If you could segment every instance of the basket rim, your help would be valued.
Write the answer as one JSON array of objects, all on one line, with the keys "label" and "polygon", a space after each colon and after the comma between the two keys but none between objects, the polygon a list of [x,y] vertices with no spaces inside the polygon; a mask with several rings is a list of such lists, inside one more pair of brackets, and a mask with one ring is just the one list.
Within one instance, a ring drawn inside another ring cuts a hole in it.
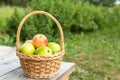
[{"label": "basket rim", "polygon": [[60,58],[62,58],[62,57],[65,53],[65,51],[63,50],[61,51],[56,53],[50,56],[44,56],[36,55],[32,55],[22,54],[21,52],[17,51],[16,52],[17,56],[21,59],[22,58],[23,59],[34,60],[38,61],[43,60],[52,60]]}]

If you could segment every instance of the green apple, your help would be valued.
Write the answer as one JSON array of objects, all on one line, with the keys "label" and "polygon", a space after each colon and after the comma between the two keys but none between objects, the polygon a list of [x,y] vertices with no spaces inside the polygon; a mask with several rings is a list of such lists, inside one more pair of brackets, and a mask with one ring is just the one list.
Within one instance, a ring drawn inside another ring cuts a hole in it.
[{"label": "green apple", "polygon": [[53,54],[60,51],[61,50],[60,45],[54,42],[50,42],[49,44],[48,42],[48,47],[51,49]]},{"label": "green apple", "polygon": [[52,55],[52,52],[50,48],[46,46],[42,46],[40,47],[35,50],[35,55],[48,56]]},{"label": "green apple", "polygon": [[23,43],[25,44],[21,45],[20,50],[21,53],[29,55],[33,55],[35,50],[34,46],[32,45],[34,44],[28,43]]}]

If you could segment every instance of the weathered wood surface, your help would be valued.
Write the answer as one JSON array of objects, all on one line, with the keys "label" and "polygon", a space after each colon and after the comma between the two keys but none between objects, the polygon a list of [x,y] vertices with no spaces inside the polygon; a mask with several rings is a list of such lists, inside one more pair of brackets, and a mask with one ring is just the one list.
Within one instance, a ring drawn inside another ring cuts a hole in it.
[{"label": "weathered wood surface", "polygon": [[19,62],[19,60],[15,53],[15,47],[0,46],[0,80],[63,80],[68,76],[71,74],[74,69],[75,64],[74,63],[62,62],[60,69],[58,73],[55,77],[48,79],[34,79],[28,78],[24,76],[21,68]]},{"label": "weathered wood surface", "polygon": [[9,72],[19,67],[20,66],[18,58],[15,54],[15,48],[13,47],[0,46],[0,78],[3,74],[4,75]]}]

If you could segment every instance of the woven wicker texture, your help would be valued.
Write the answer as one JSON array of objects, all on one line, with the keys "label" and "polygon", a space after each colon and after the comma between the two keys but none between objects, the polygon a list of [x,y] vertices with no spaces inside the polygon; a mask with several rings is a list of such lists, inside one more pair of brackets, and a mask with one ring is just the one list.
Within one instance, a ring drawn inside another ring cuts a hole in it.
[{"label": "woven wicker texture", "polygon": [[[60,24],[55,17],[54,17],[50,14],[44,11],[34,11],[30,13],[23,18],[19,25],[17,30],[16,41],[16,54],[19,58],[21,66],[23,70],[25,76],[32,78],[49,78],[54,76],[59,71],[62,58],[64,54],[64,38],[62,28]],[[47,56],[31,55],[26,55],[19,52],[20,44],[20,35],[21,29],[26,20],[31,16],[35,15],[37,14],[42,14],[49,17],[50,18],[55,22],[59,30],[60,34],[60,41],[61,51],[51,56]]]}]

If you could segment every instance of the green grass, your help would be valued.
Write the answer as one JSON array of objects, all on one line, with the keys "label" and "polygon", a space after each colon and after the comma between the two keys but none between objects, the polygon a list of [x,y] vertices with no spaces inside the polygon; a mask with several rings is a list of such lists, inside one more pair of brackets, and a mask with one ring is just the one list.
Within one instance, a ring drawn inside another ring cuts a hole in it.
[{"label": "green grass", "polygon": [[67,61],[75,62],[76,64],[76,69],[73,73],[71,77],[71,80],[119,80],[118,78],[120,75],[120,59],[119,61],[120,55],[120,36],[120,31],[119,33],[120,27],[112,27],[114,28],[106,29],[94,32],[91,33],[91,32],[86,33],[72,34],[68,36],[64,36],[66,37],[65,45],[66,49],[66,55],[64,56],[64,60]]},{"label": "green grass", "polygon": [[[83,33],[85,32],[77,33],[66,33],[64,30],[65,38],[65,47],[66,53],[64,56],[63,60],[65,61],[74,62],[76,63],[76,67],[74,72],[72,74],[70,78],[70,80],[120,80],[120,59],[119,61],[120,55],[120,31],[120,27],[114,27],[114,26],[111,28],[107,28],[109,27],[93,32],[89,32]],[[0,6],[0,23],[2,20],[2,24],[0,24],[0,30],[4,28],[1,26],[5,26],[6,22],[6,19],[10,17],[11,16],[13,12],[15,7],[5,6]],[[5,45],[12,45],[13,43],[13,39],[10,38],[10,36],[4,33],[3,36],[0,36],[0,44]],[[22,8],[18,8],[20,12],[21,10],[21,13],[23,9]],[[3,42],[4,40],[4,44]]]}]

